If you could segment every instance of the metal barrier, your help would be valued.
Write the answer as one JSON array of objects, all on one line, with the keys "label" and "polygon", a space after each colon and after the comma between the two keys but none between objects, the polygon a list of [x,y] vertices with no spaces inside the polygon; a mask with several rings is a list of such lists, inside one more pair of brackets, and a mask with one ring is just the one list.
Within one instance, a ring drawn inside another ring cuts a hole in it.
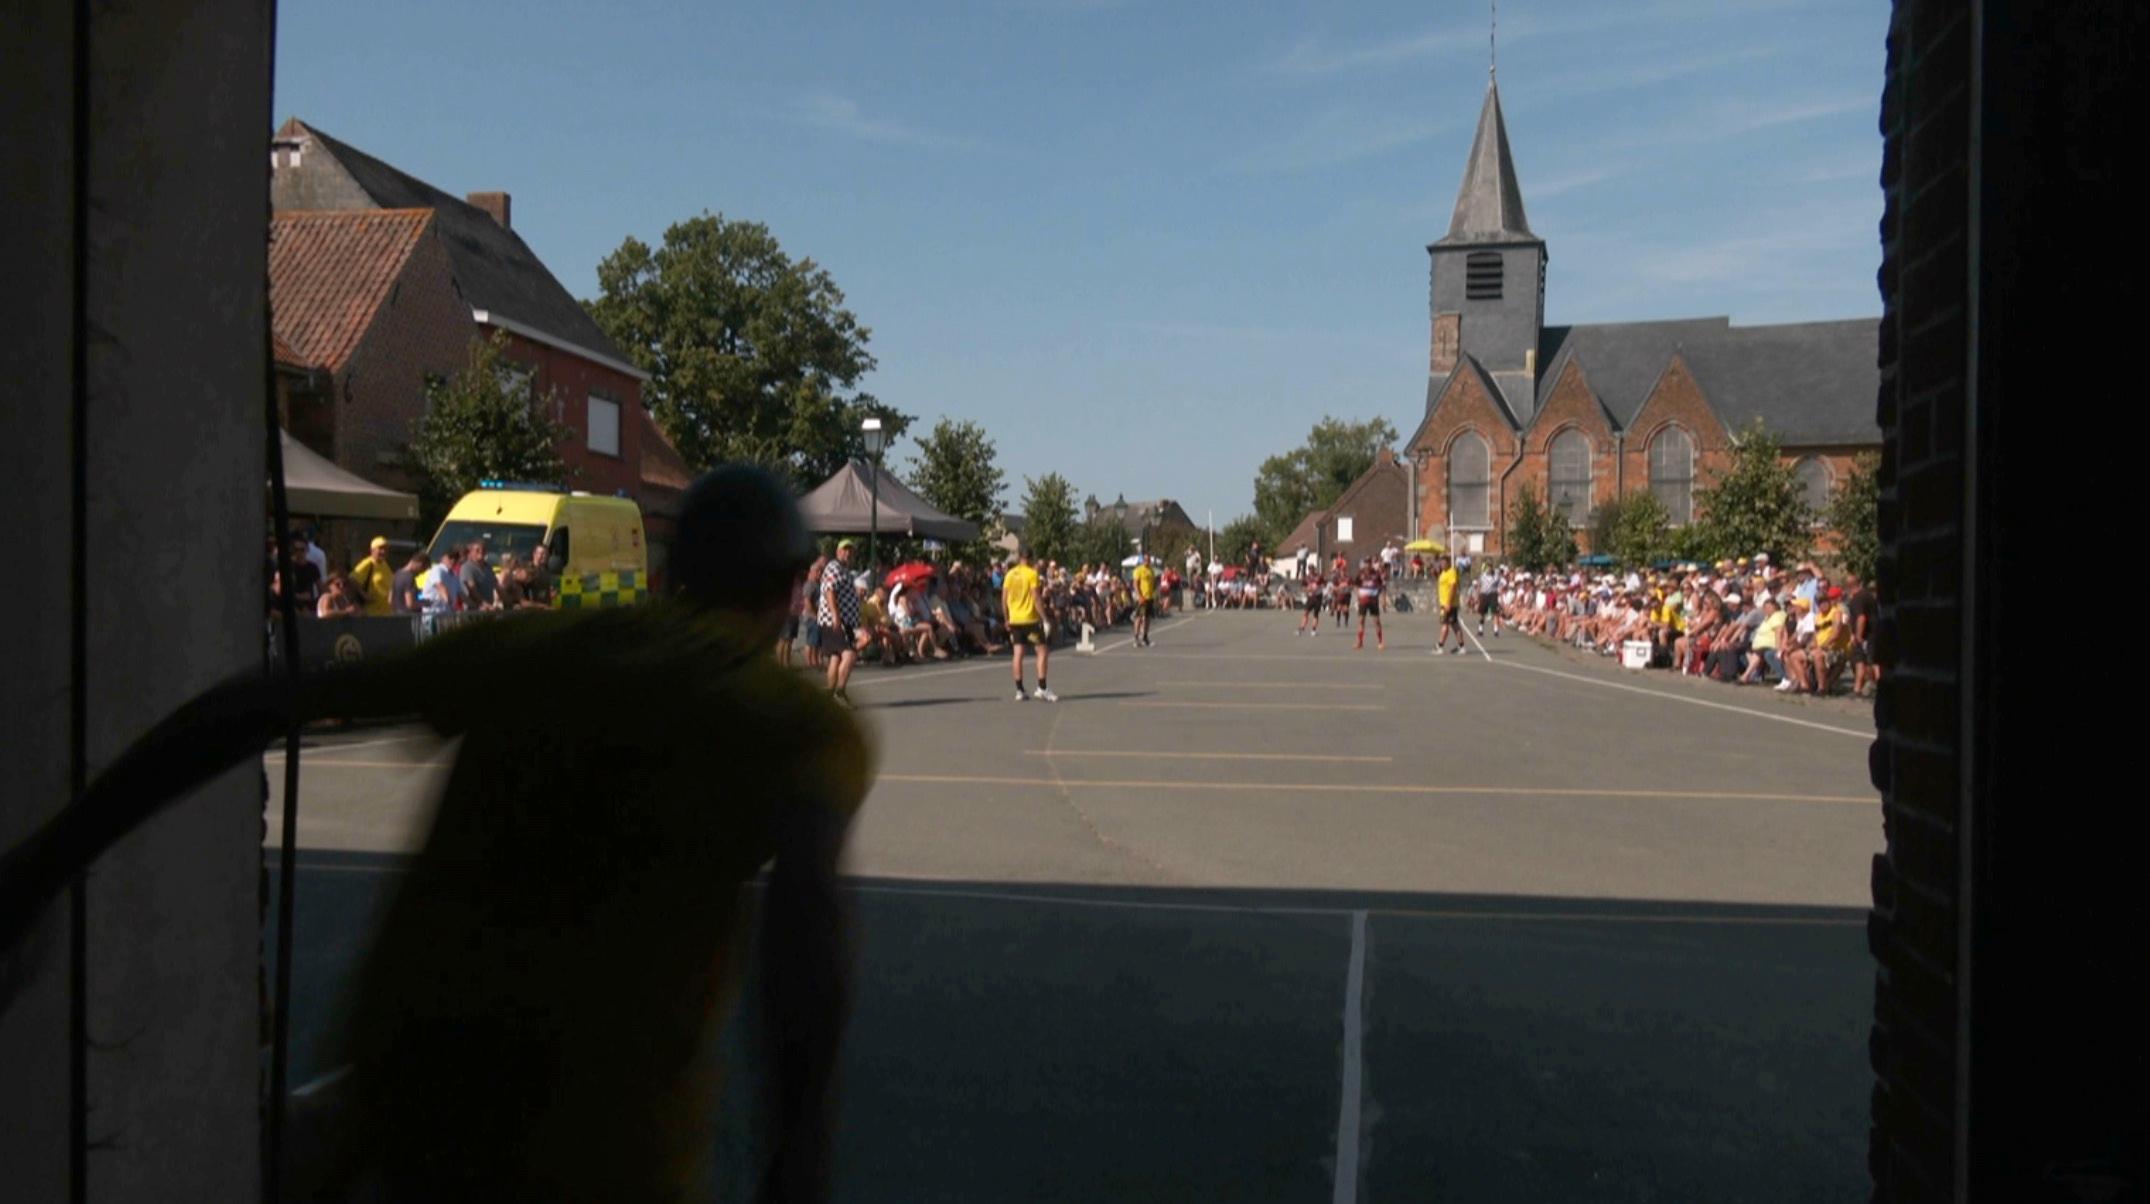
[{"label": "metal barrier", "polygon": [[[301,617],[298,621],[299,660],[304,669],[332,669],[374,657],[407,650],[431,638],[470,623],[495,621],[517,612],[505,611],[475,611],[469,612],[384,616],[351,616],[325,619]],[[270,664],[281,665],[283,644],[278,634],[279,623],[272,618],[268,626]]]}]

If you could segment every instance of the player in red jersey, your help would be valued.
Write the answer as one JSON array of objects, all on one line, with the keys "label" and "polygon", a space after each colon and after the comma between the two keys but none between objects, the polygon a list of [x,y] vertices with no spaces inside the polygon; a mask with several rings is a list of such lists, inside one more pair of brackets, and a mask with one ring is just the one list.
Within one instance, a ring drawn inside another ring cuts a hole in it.
[{"label": "player in red jersey", "polygon": [[1363,650],[1366,621],[1370,616],[1373,620],[1377,639],[1377,650],[1385,650],[1385,634],[1382,627],[1381,600],[1385,587],[1385,577],[1370,556],[1363,561],[1355,583],[1355,590],[1359,615],[1359,627],[1355,648]]}]

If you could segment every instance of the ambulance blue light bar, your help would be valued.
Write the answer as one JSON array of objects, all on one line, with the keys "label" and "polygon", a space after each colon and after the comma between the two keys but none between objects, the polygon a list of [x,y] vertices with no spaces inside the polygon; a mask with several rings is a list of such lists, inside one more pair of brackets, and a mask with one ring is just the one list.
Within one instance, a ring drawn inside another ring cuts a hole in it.
[{"label": "ambulance blue light bar", "polygon": [[504,490],[550,492],[560,492],[560,487],[555,484],[492,479],[483,479],[478,482],[478,488],[482,490]]}]

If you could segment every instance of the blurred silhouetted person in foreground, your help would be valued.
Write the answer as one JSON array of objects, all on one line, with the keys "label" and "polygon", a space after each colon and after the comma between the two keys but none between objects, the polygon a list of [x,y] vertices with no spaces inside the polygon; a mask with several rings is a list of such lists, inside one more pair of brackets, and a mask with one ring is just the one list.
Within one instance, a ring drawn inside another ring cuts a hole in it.
[{"label": "blurred silhouetted person in foreground", "polygon": [[[757,469],[727,466],[698,479],[683,503],[668,598],[643,606],[525,615],[453,630],[406,654],[303,677],[237,679],[194,700],[132,747],[63,815],[0,863],[0,952],[12,948],[47,899],[103,849],[170,800],[261,751],[292,717],[415,715],[462,743],[422,853],[397,888],[336,1024],[348,1073],[326,1165],[294,1169],[330,1196],[370,1183],[386,1201],[674,1201],[705,1191],[719,1094],[715,1042],[741,982],[752,881],[774,860],[761,908],[769,1151],[763,1200],[826,1199],[835,1056],[848,1005],[849,956],[835,879],[846,830],[870,783],[870,753],[857,723],[824,693],[776,666],[770,651],[812,547],[788,489]],[[439,689],[481,679],[496,690]]]}]

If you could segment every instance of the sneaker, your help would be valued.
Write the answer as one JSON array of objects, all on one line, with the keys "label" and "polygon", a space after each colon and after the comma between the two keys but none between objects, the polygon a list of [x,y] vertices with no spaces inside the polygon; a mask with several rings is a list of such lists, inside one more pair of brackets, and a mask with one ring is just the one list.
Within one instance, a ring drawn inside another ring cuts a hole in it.
[{"label": "sneaker", "polygon": [[1483,639],[1486,633],[1484,628],[1481,624],[1477,629],[1476,634]]},{"label": "sneaker", "polygon": [[1029,695],[1022,689],[1018,687],[1013,700],[1020,703],[1029,700]]},{"label": "sneaker", "polygon": [[1463,655],[1466,650],[1459,645],[1452,650],[1453,654],[1458,655]]},{"label": "sneaker", "polygon": [[1794,688],[1794,684],[1790,679],[1786,679],[1779,682],[1775,689],[1778,692],[1789,692]]},{"label": "sneaker", "polygon": [[1385,651],[1385,641],[1381,641],[1377,640],[1377,651]]},{"label": "sneaker", "polygon": [[1503,632],[1497,627],[1493,633],[1493,638],[1499,638]]},{"label": "sneaker", "polygon": [[847,710],[856,710],[856,705],[849,697],[845,690],[831,690],[831,699],[840,706]]},{"label": "sneaker", "polygon": [[1050,703],[1055,703],[1059,700],[1057,695],[1048,689],[1044,688],[1040,688],[1037,692],[1037,699]]}]

